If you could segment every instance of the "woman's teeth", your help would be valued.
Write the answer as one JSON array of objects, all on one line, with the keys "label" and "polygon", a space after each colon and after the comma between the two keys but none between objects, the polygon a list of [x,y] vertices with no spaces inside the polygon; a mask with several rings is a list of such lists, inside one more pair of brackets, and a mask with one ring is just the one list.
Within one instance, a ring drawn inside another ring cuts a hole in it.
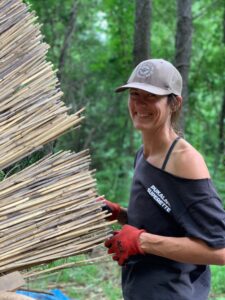
[{"label": "woman's teeth", "polygon": [[137,113],[138,117],[150,117],[153,115],[151,114],[141,113]]}]

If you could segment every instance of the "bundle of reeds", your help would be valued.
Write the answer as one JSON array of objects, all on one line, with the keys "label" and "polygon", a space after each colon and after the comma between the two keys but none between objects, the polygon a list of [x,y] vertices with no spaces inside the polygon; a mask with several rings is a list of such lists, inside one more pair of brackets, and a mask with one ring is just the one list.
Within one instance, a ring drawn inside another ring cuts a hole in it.
[{"label": "bundle of reeds", "polygon": [[90,249],[104,240],[109,233],[108,225],[105,221],[106,214],[101,210],[101,204],[95,201],[96,196],[95,187],[95,181],[92,177],[88,167],[89,157],[85,151],[77,154],[68,152],[62,152],[43,159],[37,163],[12,176],[0,183],[0,272],[5,272],[22,269],[61,258],[79,254]]},{"label": "bundle of reeds", "polygon": [[0,151],[1,155],[0,164],[0,170],[14,163],[24,157],[40,148],[45,144],[55,139],[70,128],[76,125],[81,121],[80,112],[72,115],[67,114],[68,109],[60,99],[63,94],[59,87],[59,83],[56,76],[51,63],[46,60],[48,45],[42,42],[43,38],[39,29],[39,25],[36,21],[34,13],[28,11],[28,7],[20,0],[1,0],[0,3]]},{"label": "bundle of reeds", "polygon": [[[80,153],[62,152],[46,157],[16,174],[7,178],[0,183],[0,273],[6,273],[16,270],[23,270],[38,265],[82,253],[93,248],[104,240],[109,234],[109,222],[105,222],[106,213],[101,210],[101,203],[96,201],[95,181],[89,168],[90,157],[86,150]],[[35,151],[56,138],[68,129],[77,125],[81,120],[80,111],[72,115],[68,115],[68,109],[61,100],[62,94],[56,77],[51,64],[46,61],[47,45],[42,42],[42,36],[34,14],[29,12],[27,6],[20,0],[0,0],[0,154],[0,169],[3,169]]]}]

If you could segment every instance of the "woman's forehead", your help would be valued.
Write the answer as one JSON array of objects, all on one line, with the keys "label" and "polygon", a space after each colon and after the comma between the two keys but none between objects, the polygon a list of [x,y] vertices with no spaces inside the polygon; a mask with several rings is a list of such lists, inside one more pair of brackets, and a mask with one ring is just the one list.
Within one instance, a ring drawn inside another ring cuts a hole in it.
[{"label": "woman's forehead", "polygon": [[155,94],[148,92],[147,91],[135,88],[130,88],[129,91],[132,92],[137,92],[144,95],[155,95]]}]

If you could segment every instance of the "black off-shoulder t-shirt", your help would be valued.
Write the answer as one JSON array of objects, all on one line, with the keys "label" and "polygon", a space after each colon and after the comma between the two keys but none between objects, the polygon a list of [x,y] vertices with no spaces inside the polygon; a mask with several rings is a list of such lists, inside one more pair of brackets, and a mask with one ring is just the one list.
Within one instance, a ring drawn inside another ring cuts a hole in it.
[{"label": "black off-shoulder t-shirt", "polygon": [[[147,231],[153,234],[176,237],[194,237],[202,240],[211,247],[216,248],[221,248],[225,247],[225,213],[220,199],[210,179],[205,179],[195,180],[178,177],[155,167],[145,160],[142,147],[137,155],[128,211],[128,224]],[[125,300],[207,300],[210,287],[210,270],[208,266],[181,263],[168,259],[153,255],[133,255],[122,269],[122,279],[123,295]]]}]

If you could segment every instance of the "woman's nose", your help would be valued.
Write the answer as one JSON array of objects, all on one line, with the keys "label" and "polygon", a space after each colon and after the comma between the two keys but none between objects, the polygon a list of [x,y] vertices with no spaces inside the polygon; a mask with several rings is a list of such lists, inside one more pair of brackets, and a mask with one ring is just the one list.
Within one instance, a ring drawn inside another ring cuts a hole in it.
[{"label": "woman's nose", "polygon": [[144,96],[139,97],[136,101],[136,105],[147,105],[147,98]]}]

